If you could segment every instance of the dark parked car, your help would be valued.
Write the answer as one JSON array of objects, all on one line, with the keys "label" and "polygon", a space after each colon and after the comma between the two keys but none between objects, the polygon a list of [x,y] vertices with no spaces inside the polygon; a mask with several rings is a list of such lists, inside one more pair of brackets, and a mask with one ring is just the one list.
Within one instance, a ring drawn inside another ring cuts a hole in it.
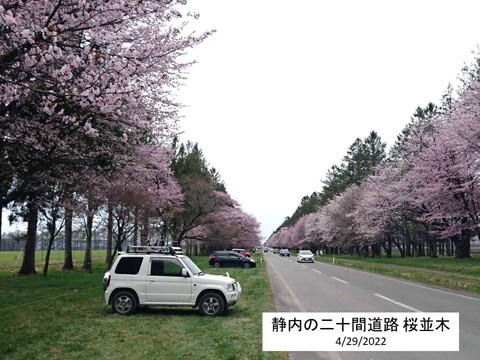
[{"label": "dark parked car", "polygon": [[279,253],[280,256],[285,256],[289,257],[290,255],[290,253],[288,249],[281,249]]},{"label": "dark parked car", "polygon": [[209,265],[216,267],[216,268],[221,267],[236,267],[253,268],[257,266],[255,260],[251,259],[240,254],[234,251],[214,251],[209,260]]}]

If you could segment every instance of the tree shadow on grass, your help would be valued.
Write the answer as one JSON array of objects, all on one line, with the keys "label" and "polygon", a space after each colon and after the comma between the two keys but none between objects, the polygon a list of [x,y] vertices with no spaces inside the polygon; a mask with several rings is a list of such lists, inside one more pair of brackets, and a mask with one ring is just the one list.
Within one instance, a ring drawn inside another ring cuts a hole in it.
[{"label": "tree shadow on grass", "polygon": [[184,316],[189,316],[196,315],[200,316],[197,308],[185,307],[179,307],[157,306],[146,306],[138,309],[137,313],[152,316],[158,315],[163,316],[167,315]]},{"label": "tree shadow on grass", "polygon": [[[188,306],[184,307],[180,307],[156,306],[146,306],[138,309],[137,314],[143,314],[149,316],[156,316],[154,315],[163,316],[167,315],[182,316],[196,316],[200,317],[202,316],[197,308],[188,307]],[[225,316],[232,315],[235,311],[229,308],[227,308],[223,315],[220,316]]]},{"label": "tree shadow on grass", "polygon": [[[201,317],[198,307],[194,308],[187,306],[144,306],[137,309],[137,310],[133,316],[139,315],[144,316],[166,316],[170,315],[177,316],[192,316]],[[110,307],[104,307],[100,312],[102,316],[124,316],[116,314],[112,311]],[[227,308],[222,316],[235,316],[236,311],[230,308]]]}]

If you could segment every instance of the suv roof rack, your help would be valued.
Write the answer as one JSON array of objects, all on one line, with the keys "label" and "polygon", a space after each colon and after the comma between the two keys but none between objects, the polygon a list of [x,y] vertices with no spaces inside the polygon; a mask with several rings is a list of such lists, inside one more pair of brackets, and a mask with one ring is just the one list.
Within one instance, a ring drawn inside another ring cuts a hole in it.
[{"label": "suv roof rack", "polygon": [[148,254],[153,253],[157,253],[175,255],[175,251],[172,247],[168,246],[127,246],[126,252],[129,253],[144,253]]}]

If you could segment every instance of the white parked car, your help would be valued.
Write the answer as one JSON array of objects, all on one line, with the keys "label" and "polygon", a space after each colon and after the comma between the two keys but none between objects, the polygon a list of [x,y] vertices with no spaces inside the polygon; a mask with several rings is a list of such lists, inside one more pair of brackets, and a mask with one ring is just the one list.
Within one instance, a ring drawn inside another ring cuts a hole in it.
[{"label": "white parked car", "polygon": [[106,304],[111,305],[114,312],[123,315],[134,314],[139,307],[153,305],[186,306],[198,307],[201,314],[207,316],[215,316],[223,314],[228,307],[234,305],[239,299],[242,289],[238,282],[228,276],[204,274],[191,259],[183,255],[176,255],[172,250],[165,252],[165,248],[152,246],[130,246],[126,253],[120,253],[110,271],[105,273],[103,281],[105,291],[104,295]]},{"label": "white parked car", "polygon": [[297,258],[297,262],[314,262],[314,254],[309,250],[300,250],[298,253]]}]

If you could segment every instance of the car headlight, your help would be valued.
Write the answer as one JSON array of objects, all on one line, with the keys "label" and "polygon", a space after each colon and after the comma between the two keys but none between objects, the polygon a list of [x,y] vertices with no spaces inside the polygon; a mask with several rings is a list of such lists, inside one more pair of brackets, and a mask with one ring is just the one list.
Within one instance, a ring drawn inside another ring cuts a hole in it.
[{"label": "car headlight", "polygon": [[230,291],[235,291],[235,285],[232,283],[227,285],[227,290]]}]

